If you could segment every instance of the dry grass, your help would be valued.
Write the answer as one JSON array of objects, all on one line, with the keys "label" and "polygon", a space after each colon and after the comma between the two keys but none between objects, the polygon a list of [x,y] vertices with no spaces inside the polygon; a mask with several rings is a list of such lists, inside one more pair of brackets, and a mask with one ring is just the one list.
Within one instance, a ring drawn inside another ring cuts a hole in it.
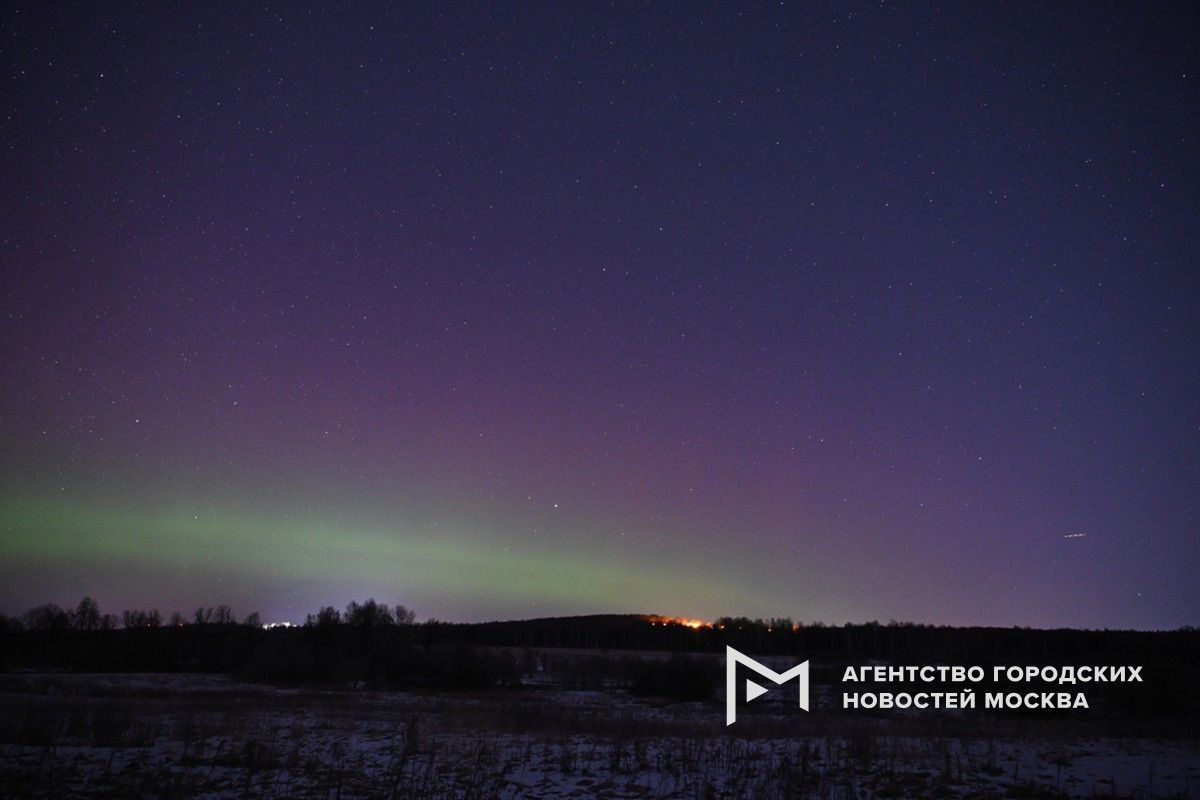
[{"label": "dry grass", "polygon": [[1002,797],[1200,797],[1200,758],[1195,741],[1099,740],[1074,723],[1018,720],[1000,726],[982,719],[858,720],[821,715],[759,714],[726,730],[717,704],[657,704],[616,695],[543,691],[434,695],[268,689],[233,683],[189,685],[186,680],[161,686],[66,680],[0,683],[0,797],[64,799],[71,798],[380,798],[424,800],[512,797],[849,798]]}]

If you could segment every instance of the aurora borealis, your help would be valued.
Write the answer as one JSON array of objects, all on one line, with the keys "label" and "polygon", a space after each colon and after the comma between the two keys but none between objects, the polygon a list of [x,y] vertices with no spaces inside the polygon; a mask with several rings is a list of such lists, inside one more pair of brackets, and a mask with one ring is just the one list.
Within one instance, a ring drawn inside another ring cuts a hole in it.
[{"label": "aurora borealis", "polygon": [[899,619],[930,623],[1153,628],[1197,624],[1200,559],[1200,388],[1196,253],[1200,183],[1195,12],[1183,6],[1008,8],[577,6],[251,9],[247,6],[108,8],[20,4],[7,12],[0,343],[0,611],[94,596],[106,610],[224,604],[277,621],[369,596],[451,621],[625,611],[704,617],[741,613],[831,622]]}]

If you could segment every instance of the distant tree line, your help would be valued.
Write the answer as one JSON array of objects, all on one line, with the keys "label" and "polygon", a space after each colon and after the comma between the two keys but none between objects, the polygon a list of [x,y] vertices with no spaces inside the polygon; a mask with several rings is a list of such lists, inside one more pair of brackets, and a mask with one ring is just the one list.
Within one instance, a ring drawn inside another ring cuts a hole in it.
[{"label": "distant tree line", "polygon": [[[757,655],[818,656],[848,662],[865,659],[950,663],[1012,662],[1016,658],[1081,658],[1136,653],[1154,658],[1200,653],[1200,630],[1191,626],[1169,631],[1154,631],[957,627],[895,622],[827,625],[820,622],[796,623],[790,618],[723,617],[709,623],[646,615],[595,615],[477,623],[447,623],[432,619],[417,625],[415,612],[400,603],[393,606],[371,599],[350,602],[343,611],[329,605],[307,615],[302,628],[316,632],[349,629],[393,634],[423,645],[485,646],[647,650],[690,653],[721,652],[726,644]],[[197,608],[189,617],[175,611],[165,622],[158,609],[127,609],[119,615],[102,613],[93,598],[84,596],[74,608],[65,610],[53,603],[41,605],[18,617],[0,614],[0,633],[31,632],[85,632],[214,626],[262,629],[262,619],[256,611],[239,620],[227,604]]]},{"label": "distant tree line", "polygon": [[411,625],[415,623],[415,612],[399,604],[391,608],[387,604],[379,603],[372,598],[361,604],[353,601],[348,605],[344,614],[332,606],[325,606],[314,614],[308,614],[305,623],[306,627],[330,627],[344,624],[361,628],[384,627],[394,625]]},{"label": "distant tree line", "polygon": [[[125,609],[120,616],[101,612],[95,600],[85,595],[74,608],[64,609],[51,602],[31,609],[18,618],[0,613],[0,632],[31,631],[109,631],[120,628],[133,629],[160,628],[164,620],[158,609]],[[190,620],[190,624],[208,624],[231,625],[238,624],[231,609],[225,605],[197,608]],[[189,624],[189,620],[176,610],[166,623],[173,628]],[[252,627],[261,627],[259,612],[252,612],[240,624]]]},{"label": "distant tree line", "polygon": [[692,699],[708,697],[719,684],[721,657],[727,644],[752,655],[811,659],[817,683],[836,683],[844,666],[870,663],[996,665],[1141,664],[1147,681],[1130,687],[1092,687],[1117,706],[1143,713],[1200,709],[1200,631],[1190,628],[1160,632],[967,628],[877,622],[844,625],[798,624],[787,618],[759,619],[727,617],[708,623],[641,615],[599,615],[469,624],[428,621],[418,624],[410,608],[369,600],[351,602],[342,610],[328,605],[308,615],[302,626],[264,628],[257,613],[238,621],[228,606],[200,607],[189,618],[176,612],[165,623],[157,610],[128,609],[119,616],[102,613],[93,600],[86,598],[69,611],[47,603],[18,618],[0,616],[0,669],[42,669],[123,672],[220,672],[260,681],[296,684],[371,685],[380,687],[467,688],[537,685],[542,679],[579,688],[625,687],[633,693]]},{"label": "distant tree line", "polygon": [[[102,614],[95,600],[86,595],[75,608],[65,609],[51,602],[29,610],[23,616],[15,617],[0,613],[0,632],[28,630],[33,631],[108,631],[120,628],[131,629],[158,628],[165,624],[159,609],[126,609],[120,615]],[[400,604],[390,607],[371,598],[361,603],[354,601],[349,603],[344,612],[328,605],[307,616],[305,626],[310,627],[326,627],[344,625],[365,628],[415,624],[415,612]],[[177,611],[172,613],[166,622],[169,627],[176,628],[188,625],[241,625],[255,628],[262,627],[261,615],[257,612],[250,613],[239,623],[230,607],[223,604],[213,607],[198,607],[189,618]]]}]

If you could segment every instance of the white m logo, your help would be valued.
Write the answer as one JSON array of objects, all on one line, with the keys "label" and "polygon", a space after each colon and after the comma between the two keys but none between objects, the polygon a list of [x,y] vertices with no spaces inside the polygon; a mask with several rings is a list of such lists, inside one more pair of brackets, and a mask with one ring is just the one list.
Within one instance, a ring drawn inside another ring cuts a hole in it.
[{"label": "white m logo", "polygon": [[[798,677],[799,691],[799,707],[805,711],[809,711],[809,662],[805,661],[798,665],[782,673],[777,673],[727,645],[726,652],[726,726],[733,724],[736,720],[737,684],[736,676],[738,664],[742,664],[763,677],[769,679],[776,684],[782,684],[791,679]],[[749,702],[763,694],[768,690],[747,678],[746,683],[746,698]]]}]

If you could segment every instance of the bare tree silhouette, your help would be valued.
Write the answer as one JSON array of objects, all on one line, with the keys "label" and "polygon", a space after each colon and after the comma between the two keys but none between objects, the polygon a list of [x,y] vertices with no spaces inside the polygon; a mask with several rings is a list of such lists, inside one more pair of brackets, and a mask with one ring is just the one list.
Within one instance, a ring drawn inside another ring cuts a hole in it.
[{"label": "bare tree silhouette", "polygon": [[34,630],[63,630],[70,627],[70,615],[55,603],[48,603],[26,611],[24,622],[27,628]]},{"label": "bare tree silhouette", "polygon": [[308,613],[305,624],[308,627],[319,627],[326,628],[342,624],[342,613],[332,606],[324,606],[315,614]]},{"label": "bare tree silhouette", "polygon": [[102,618],[96,601],[89,596],[85,596],[80,601],[72,615],[73,627],[78,630],[90,631],[100,629]]},{"label": "bare tree silhouette", "polygon": [[148,610],[128,609],[123,612],[122,617],[123,626],[128,629],[139,628],[157,628],[161,626],[162,620],[160,612],[156,609]]}]

